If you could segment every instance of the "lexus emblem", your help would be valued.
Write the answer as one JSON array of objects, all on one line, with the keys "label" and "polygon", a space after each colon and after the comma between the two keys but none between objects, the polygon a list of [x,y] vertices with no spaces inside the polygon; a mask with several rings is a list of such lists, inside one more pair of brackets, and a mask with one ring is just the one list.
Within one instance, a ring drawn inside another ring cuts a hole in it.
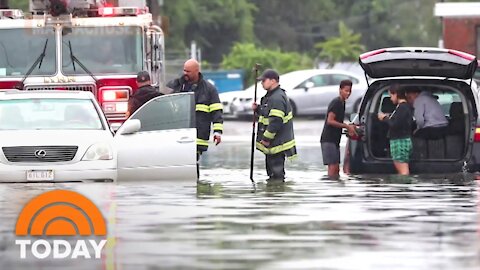
[{"label": "lexus emblem", "polygon": [[46,151],[44,150],[36,150],[34,153],[37,158],[44,158],[46,155]]}]

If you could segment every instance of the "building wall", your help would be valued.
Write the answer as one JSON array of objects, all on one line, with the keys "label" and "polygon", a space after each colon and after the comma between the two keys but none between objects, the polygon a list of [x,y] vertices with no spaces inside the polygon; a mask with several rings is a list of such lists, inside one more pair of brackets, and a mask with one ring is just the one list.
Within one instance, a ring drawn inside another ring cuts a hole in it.
[{"label": "building wall", "polygon": [[477,27],[480,27],[480,18],[443,18],[443,31],[444,47],[449,49],[453,49],[463,51],[475,55],[479,55],[479,50],[477,47]]}]

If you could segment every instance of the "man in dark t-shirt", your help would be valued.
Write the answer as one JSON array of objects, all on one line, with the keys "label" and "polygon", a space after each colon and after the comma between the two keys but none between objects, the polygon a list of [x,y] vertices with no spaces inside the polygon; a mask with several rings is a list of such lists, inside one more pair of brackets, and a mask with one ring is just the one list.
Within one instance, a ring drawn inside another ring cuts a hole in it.
[{"label": "man in dark t-shirt", "polygon": [[151,85],[151,81],[149,73],[146,71],[142,71],[137,74],[137,78],[136,80],[138,88],[136,92],[132,95],[130,97],[128,104],[128,108],[127,117],[133,114],[137,110],[144,104],[150,100],[163,94],[158,91]]},{"label": "man in dark t-shirt", "polygon": [[343,128],[347,129],[349,134],[351,135],[355,134],[355,126],[346,124],[344,123],[345,109],[345,102],[351,94],[352,88],[352,81],[348,80],[344,80],[340,82],[339,96],[332,100],[328,106],[326,119],[320,140],[324,165],[328,165],[328,176],[332,179],[337,179],[339,176],[340,152],[339,146]]}]

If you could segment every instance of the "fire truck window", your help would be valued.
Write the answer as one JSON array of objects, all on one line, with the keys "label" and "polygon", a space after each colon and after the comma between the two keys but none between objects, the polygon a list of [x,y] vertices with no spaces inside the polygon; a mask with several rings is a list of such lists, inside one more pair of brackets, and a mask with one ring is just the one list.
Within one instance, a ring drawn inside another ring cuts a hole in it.
[{"label": "fire truck window", "polygon": [[141,122],[141,131],[152,131],[165,130],[178,129],[191,128],[195,127],[193,107],[193,95],[189,94],[177,95],[161,96],[150,101],[133,115],[131,119],[139,119]]},{"label": "fire truck window", "polygon": [[51,75],[55,74],[55,64],[56,60],[55,51],[55,38],[53,28],[37,29],[30,29],[0,29],[0,77],[19,76],[23,76],[39,57],[42,53],[46,43],[45,54],[41,66],[37,65],[32,71],[31,76],[40,75]]},{"label": "fire truck window", "polygon": [[142,35],[141,28],[137,27],[109,26],[111,27],[85,27],[64,29],[62,33],[62,48],[63,54],[62,65],[63,73],[72,75],[79,74],[87,74],[84,70],[76,64],[72,64],[70,49],[72,54],[89,70],[93,73],[112,73],[116,74],[121,73],[136,73],[143,68],[143,56]]}]

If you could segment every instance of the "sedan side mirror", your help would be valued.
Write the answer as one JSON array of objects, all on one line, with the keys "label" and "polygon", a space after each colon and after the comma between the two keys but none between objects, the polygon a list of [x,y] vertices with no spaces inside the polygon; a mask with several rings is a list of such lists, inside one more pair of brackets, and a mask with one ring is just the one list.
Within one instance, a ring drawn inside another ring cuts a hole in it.
[{"label": "sedan side mirror", "polygon": [[309,89],[314,87],[314,83],[310,81],[308,82],[306,82],[305,85],[305,91],[308,91]]},{"label": "sedan side mirror", "polygon": [[137,132],[141,129],[141,121],[138,119],[130,119],[125,122],[119,130],[118,132],[122,135],[123,135],[133,134]]}]

